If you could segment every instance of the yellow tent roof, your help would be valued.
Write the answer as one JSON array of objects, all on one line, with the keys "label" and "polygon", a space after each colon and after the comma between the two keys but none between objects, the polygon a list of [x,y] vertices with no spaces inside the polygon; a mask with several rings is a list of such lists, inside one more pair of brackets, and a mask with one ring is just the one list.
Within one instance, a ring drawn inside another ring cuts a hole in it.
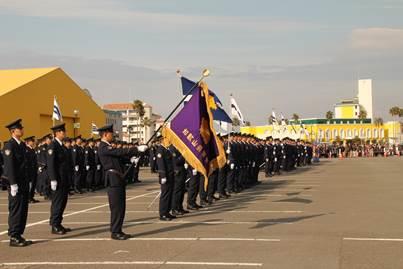
[{"label": "yellow tent roof", "polygon": [[5,70],[0,70],[0,96],[4,95],[28,83],[49,73],[59,68],[57,67],[51,67],[49,68],[37,68],[27,69]]}]

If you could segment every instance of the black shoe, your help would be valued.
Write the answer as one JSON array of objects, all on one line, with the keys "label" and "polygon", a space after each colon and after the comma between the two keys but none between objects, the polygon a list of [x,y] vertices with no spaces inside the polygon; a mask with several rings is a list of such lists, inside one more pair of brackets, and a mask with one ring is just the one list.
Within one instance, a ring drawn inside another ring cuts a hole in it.
[{"label": "black shoe", "polygon": [[140,180],[135,180],[134,183],[142,183],[142,181]]},{"label": "black shoe", "polygon": [[126,234],[122,232],[118,233],[112,233],[111,235],[111,239],[116,240],[126,240],[132,237],[131,236],[131,235]]},{"label": "black shoe", "polygon": [[174,219],[169,216],[173,216],[169,214],[170,215],[166,215],[160,216],[160,221],[172,221],[170,220]]},{"label": "black shoe", "polygon": [[51,233],[54,234],[58,235],[62,235],[66,234],[66,230],[61,226],[52,226]]},{"label": "black shoe", "polygon": [[199,210],[199,207],[195,205],[188,205],[187,208],[189,210]]},{"label": "black shoe", "polygon": [[60,224],[60,228],[63,229],[67,234],[67,232],[71,232],[73,230],[71,228],[67,228],[61,225]]},{"label": "black shoe", "polygon": [[214,200],[212,199],[214,198],[212,198],[208,199],[208,203],[207,201],[208,205],[212,205]]},{"label": "black shoe", "polygon": [[23,237],[19,236],[13,236],[9,238],[11,239],[10,240],[9,245],[11,247],[24,247],[28,246],[32,244],[32,241],[28,240],[25,240]]},{"label": "black shoe", "polygon": [[166,216],[172,219],[176,219],[176,216],[172,215],[171,215],[169,212]]},{"label": "black shoe", "polygon": [[77,194],[82,194],[83,193],[80,189],[76,188],[75,187],[74,192]]},{"label": "black shoe", "polygon": [[182,209],[180,210],[179,210],[182,214],[182,215],[190,213],[190,211]]},{"label": "black shoe", "polygon": [[172,215],[175,216],[182,216],[184,213],[182,211],[176,210],[172,210]]},{"label": "black shoe", "polygon": [[39,203],[40,201],[33,198],[29,200],[29,203]]},{"label": "black shoe", "polygon": [[201,200],[200,202],[200,206],[203,207],[207,206],[209,204],[207,200]]},{"label": "black shoe", "polygon": [[225,194],[221,194],[220,193],[219,198],[224,199],[228,199],[229,197],[229,196]]},{"label": "black shoe", "polygon": [[220,199],[220,195],[219,197],[213,196],[212,199],[216,201],[219,201]]}]

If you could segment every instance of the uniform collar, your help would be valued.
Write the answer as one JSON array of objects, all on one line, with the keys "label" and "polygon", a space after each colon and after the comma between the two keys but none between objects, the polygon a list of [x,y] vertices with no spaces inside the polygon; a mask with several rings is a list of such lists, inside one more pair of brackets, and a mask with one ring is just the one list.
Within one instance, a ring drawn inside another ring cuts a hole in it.
[{"label": "uniform collar", "polygon": [[21,140],[17,139],[16,137],[12,137],[17,143],[19,146],[21,144]]},{"label": "uniform collar", "polygon": [[55,136],[55,140],[60,144],[61,147],[63,145],[61,141],[56,137]]},{"label": "uniform collar", "polygon": [[101,141],[105,143],[109,146],[111,146],[111,144],[105,140],[102,139]]}]

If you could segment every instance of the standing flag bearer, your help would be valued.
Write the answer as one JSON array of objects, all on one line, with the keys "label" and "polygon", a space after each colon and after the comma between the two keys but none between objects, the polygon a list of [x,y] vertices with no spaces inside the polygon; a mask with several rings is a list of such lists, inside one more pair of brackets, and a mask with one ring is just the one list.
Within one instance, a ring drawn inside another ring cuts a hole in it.
[{"label": "standing flag bearer", "polygon": [[29,194],[29,180],[26,176],[25,163],[25,144],[20,140],[24,133],[20,118],[6,126],[9,130],[12,138],[4,145],[4,171],[3,178],[6,182],[8,190],[8,207],[9,211],[8,224],[9,228],[7,233],[10,237],[10,247],[24,247],[32,244],[32,241],[26,240],[22,237],[25,230],[28,212]]}]

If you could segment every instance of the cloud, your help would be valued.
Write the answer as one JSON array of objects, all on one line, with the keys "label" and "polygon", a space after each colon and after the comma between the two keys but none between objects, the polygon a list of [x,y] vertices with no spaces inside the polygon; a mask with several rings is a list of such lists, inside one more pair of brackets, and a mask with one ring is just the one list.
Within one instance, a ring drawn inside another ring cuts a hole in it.
[{"label": "cloud", "polygon": [[308,22],[295,20],[277,19],[271,19],[264,17],[230,16],[192,15],[172,13],[167,13],[149,12],[131,9],[119,2],[110,0],[99,0],[95,1],[87,0],[28,0],[24,1],[6,0],[0,1],[0,9],[7,12],[23,16],[46,17],[55,19],[60,18],[71,18],[113,25],[129,25],[148,30],[163,30],[198,29],[206,31],[210,29],[227,29],[248,30],[262,32],[291,31],[299,31],[313,29],[319,29],[324,27]]},{"label": "cloud", "polygon": [[360,29],[354,29],[351,36],[352,48],[359,50],[361,49],[366,50],[403,50],[403,28],[362,28]]}]

